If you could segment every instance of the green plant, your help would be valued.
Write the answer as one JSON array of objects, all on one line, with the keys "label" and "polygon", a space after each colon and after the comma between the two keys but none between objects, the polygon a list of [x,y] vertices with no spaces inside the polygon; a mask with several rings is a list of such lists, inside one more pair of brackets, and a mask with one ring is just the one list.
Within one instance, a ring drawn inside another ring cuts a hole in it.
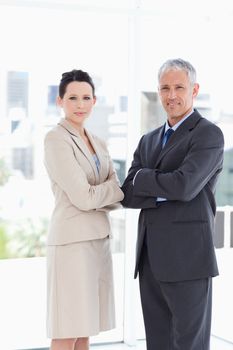
[{"label": "green plant", "polygon": [[7,166],[6,165],[5,160],[2,158],[0,158],[0,186],[4,186],[7,181],[8,181],[10,174],[10,172]]},{"label": "green plant", "polygon": [[12,231],[11,236],[11,249],[13,257],[39,257],[45,255],[46,245],[46,236],[48,224],[48,218],[40,218],[36,220],[31,218],[27,218],[20,221],[15,222],[11,230]]},{"label": "green plant", "polygon": [[11,254],[10,253],[8,243],[9,243],[9,239],[5,225],[2,222],[0,225],[0,259],[2,259],[9,258]]}]

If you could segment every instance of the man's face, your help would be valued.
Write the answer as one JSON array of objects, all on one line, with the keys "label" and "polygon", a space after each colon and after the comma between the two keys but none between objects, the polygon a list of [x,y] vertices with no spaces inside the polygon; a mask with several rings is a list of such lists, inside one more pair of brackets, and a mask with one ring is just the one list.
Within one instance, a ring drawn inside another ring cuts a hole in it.
[{"label": "man's face", "polygon": [[191,85],[189,78],[186,72],[187,71],[171,69],[166,71],[161,75],[159,83],[159,95],[163,106],[167,113],[168,119],[170,126],[173,126],[192,110],[193,106],[193,99],[197,96],[199,88],[198,84]]}]

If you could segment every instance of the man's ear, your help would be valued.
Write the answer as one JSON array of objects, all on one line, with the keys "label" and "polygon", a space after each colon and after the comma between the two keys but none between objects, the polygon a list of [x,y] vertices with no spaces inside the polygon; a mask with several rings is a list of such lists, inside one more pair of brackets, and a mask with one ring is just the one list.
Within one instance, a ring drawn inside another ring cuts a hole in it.
[{"label": "man's ear", "polygon": [[199,89],[199,84],[197,83],[195,83],[193,89],[193,97],[196,97],[198,95]]}]

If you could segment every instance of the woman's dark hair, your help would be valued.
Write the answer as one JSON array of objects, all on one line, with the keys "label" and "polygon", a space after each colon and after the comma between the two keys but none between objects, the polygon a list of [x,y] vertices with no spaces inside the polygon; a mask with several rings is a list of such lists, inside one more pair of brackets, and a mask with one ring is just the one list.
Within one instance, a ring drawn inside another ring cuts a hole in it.
[{"label": "woman's dark hair", "polygon": [[82,82],[86,82],[91,85],[93,94],[94,97],[95,95],[95,87],[92,79],[87,72],[81,71],[83,70],[77,70],[75,69],[69,72],[66,72],[62,74],[62,78],[59,85],[59,97],[62,98],[63,98],[68,84],[74,81]]}]

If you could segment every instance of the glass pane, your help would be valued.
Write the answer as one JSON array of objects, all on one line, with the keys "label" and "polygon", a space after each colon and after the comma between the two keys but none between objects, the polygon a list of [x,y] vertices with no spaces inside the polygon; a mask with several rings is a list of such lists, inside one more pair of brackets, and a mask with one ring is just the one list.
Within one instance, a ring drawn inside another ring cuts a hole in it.
[{"label": "glass pane", "polygon": [[[202,2],[195,3],[195,9],[188,8],[187,3],[179,1],[172,3],[165,2],[156,10],[151,1],[142,1],[142,8],[145,14],[141,18],[140,55],[141,87],[141,134],[165,123],[166,117],[159,101],[157,91],[157,72],[162,63],[169,58],[181,57],[190,61],[196,67],[198,80],[200,84],[200,92],[198,97],[195,101],[195,106],[203,116],[215,123],[222,129],[225,139],[225,149],[223,169],[218,182],[216,196],[218,208],[218,213],[216,217],[216,226],[215,237],[216,251],[220,272],[220,276],[214,280],[213,320],[212,333],[217,336],[232,342],[233,340],[229,324],[232,324],[232,313],[227,312],[233,309],[232,297],[233,285],[230,270],[233,262],[232,245],[233,170],[232,166],[233,162],[233,135],[232,81],[233,73],[232,63],[233,55],[229,48],[232,30],[232,2],[215,3],[214,7],[208,6]],[[144,338],[144,328],[138,323],[137,333],[139,338]],[[146,11],[151,7],[154,11]],[[184,6],[179,6],[182,2]],[[144,6],[147,2],[148,7]]]},{"label": "glass pane", "polygon": [[[43,162],[43,142],[45,134],[59,121],[62,116],[55,103],[58,83],[63,72],[76,68],[88,71],[93,78],[96,86],[97,103],[87,126],[90,131],[106,140],[120,179],[123,180],[125,171],[127,105],[128,67],[127,16],[112,13],[104,14],[99,13],[36,8],[1,6],[0,17],[0,34],[1,50],[0,81],[1,90],[0,103],[0,256],[0,267],[3,286],[0,292],[0,328],[5,330],[0,340],[0,348],[32,348],[48,346],[45,331],[45,310],[46,302],[45,289],[45,245],[48,225],[53,205],[53,196]],[[124,221],[124,210],[119,210],[111,214],[114,237],[112,244],[114,267],[117,325],[113,331],[103,333],[99,336],[92,339],[93,343],[118,340],[123,340]],[[33,322],[34,326],[30,336],[27,331]]]},{"label": "glass pane", "polygon": [[[200,16],[195,19],[196,26],[189,26],[189,18],[184,17],[182,21],[176,21],[183,16],[177,13],[177,15],[151,16],[144,16],[141,22],[141,71],[143,71],[141,83],[142,122],[141,123],[142,133],[164,123],[166,117],[159,101],[157,91],[157,72],[160,65],[168,58],[182,57],[191,61],[196,68],[198,80],[200,84],[200,91],[195,103],[195,107],[207,118],[218,125],[222,129],[225,139],[225,153],[224,168],[218,183],[216,196],[217,204],[221,206],[233,204],[232,181],[232,151],[233,111],[231,101],[231,77],[233,76],[232,61],[233,56],[229,49],[229,34],[232,30],[231,15],[225,16],[225,8],[223,8],[223,15],[216,18],[205,18]],[[180,40],[173,40],[171,34],[174,30],[180,38]],[[143,52],[150,52],[150,55],[144,55]],[[151,38],[151,40],[143,40],[143,38]],[[226,57],[221,54],[227,52]],[[161,46],[164,50],[158,50]],[[163,25],[166,21],[166,27]],[[192,43],[189,45],[184,43]]]}]

